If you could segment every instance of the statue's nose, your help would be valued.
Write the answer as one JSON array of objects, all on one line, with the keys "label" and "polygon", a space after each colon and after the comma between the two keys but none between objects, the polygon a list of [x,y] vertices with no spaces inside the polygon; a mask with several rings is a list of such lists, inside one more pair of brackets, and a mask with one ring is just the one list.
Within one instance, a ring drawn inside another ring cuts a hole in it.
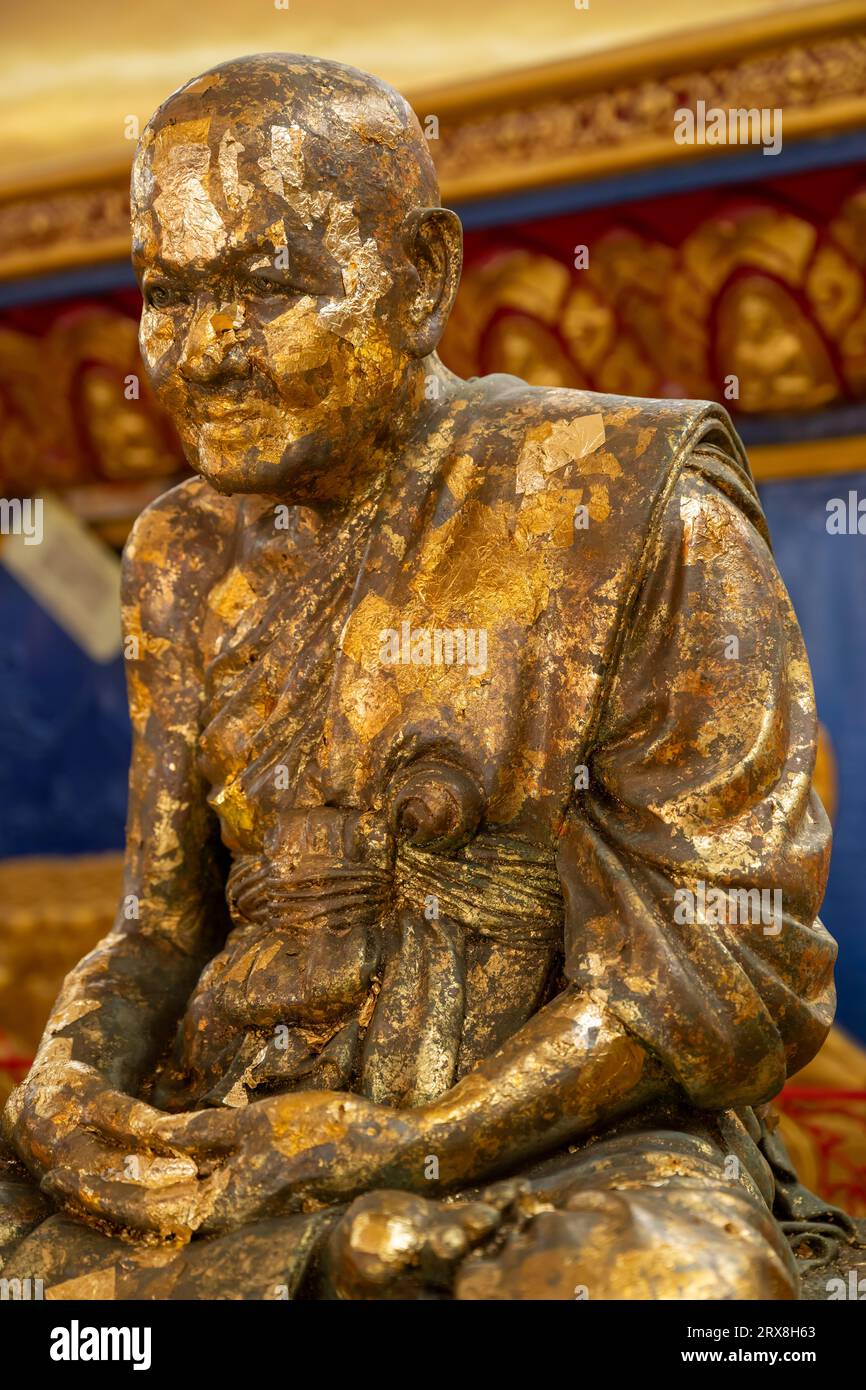
[{"label": "statue's nose", "polygon": [[236,304],[222,305],[211,303],[199,310],[190,328],[179,359],[178,368],[182,376],[191,381],[210,382],[225,377],[243,375],[246,369],[244,353],[237,336],[244,316]]}]

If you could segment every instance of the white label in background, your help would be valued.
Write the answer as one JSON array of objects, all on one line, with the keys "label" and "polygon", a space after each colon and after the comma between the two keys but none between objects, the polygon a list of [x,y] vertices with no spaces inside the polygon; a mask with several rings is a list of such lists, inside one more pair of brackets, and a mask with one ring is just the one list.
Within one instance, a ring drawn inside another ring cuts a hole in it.
[{"label": "white label in background", "polygon": [[0,561],[21,585],[94,661],[109,662],[121,652],[120,593],[120,561],[111,549],[97,538],[55,498],[46,495],[42,500],[42,540],[36,545],[23,534],[14,533],[4,536],[0,548]]}]

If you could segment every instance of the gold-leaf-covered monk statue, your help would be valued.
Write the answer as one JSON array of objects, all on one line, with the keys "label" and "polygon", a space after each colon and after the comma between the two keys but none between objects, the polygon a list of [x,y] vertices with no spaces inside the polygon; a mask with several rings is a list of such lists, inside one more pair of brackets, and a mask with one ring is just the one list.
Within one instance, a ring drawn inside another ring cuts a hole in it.
[{"label": "gold-leaf-covered monk statue", "polygon": [[332,62],[268,54],[222,65],[171,95],[144,131],[133,169],[134,256],[144,297],[140,339],[146,369],[197,474],[146,509],[125,552],[125,616],[133,742],[125,894],[114,931],[66,978],[32,1071],[5,1111],[4,1275],[43,1278],[55,1297],[796,1298],[799,1276],[782,1231],[765,1105],[820,1046],[833,1017],[833,943],[816,917],[827,872],[829,825],[811,786],[817,728],[808,663],[742,450],[723,409],[701,402],[639,400],[529,387],[511,376],[458,380],[435,355],[459,283],[459,219],[441,206],[427,145],[407,104],[383,82]]}]

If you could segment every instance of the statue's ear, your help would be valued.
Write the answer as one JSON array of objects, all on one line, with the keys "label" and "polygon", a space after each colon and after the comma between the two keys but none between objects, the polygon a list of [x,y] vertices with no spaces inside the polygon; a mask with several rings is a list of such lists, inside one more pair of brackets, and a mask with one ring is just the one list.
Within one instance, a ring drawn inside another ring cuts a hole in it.
[{"label": "statue's ear", "polygon": [[462,263],[462,226],[456,214],[448,209],[437,207],[413,210],[405,219],[402,230],[404,250],[416,273],[416,285],[408,306],[406,327],[407,347],[419,359],[434,351],[445,328],[459,285]]}]

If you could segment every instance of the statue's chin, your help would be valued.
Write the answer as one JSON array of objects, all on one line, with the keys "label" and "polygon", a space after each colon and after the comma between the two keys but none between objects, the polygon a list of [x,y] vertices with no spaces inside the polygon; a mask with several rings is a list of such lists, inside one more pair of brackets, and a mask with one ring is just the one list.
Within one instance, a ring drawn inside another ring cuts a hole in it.
[{"label": "statue's chin", "polygon": [[186,449],[189,465],[216,490],[224,494],[247,494],[284,495],[296,490],[301,494],[315,484],[316,475],[322,471],[322,458],[325,451],[318,447],[313,435],[307,435],[290,443],[279,456],[264,457],[248,447],[243,450],[232,448],[233,441],[223,438],[198,438],[195,449]]},{"label": "statue's chin", "polygon": [[193,465],[196,472],[217,491],[225,495],[238,494],[256,494],[280,496],[293,490],[291,471],[280,465],[259,464],[254,466],[232,463],[226,460],[203,462],[199,460]]}]

